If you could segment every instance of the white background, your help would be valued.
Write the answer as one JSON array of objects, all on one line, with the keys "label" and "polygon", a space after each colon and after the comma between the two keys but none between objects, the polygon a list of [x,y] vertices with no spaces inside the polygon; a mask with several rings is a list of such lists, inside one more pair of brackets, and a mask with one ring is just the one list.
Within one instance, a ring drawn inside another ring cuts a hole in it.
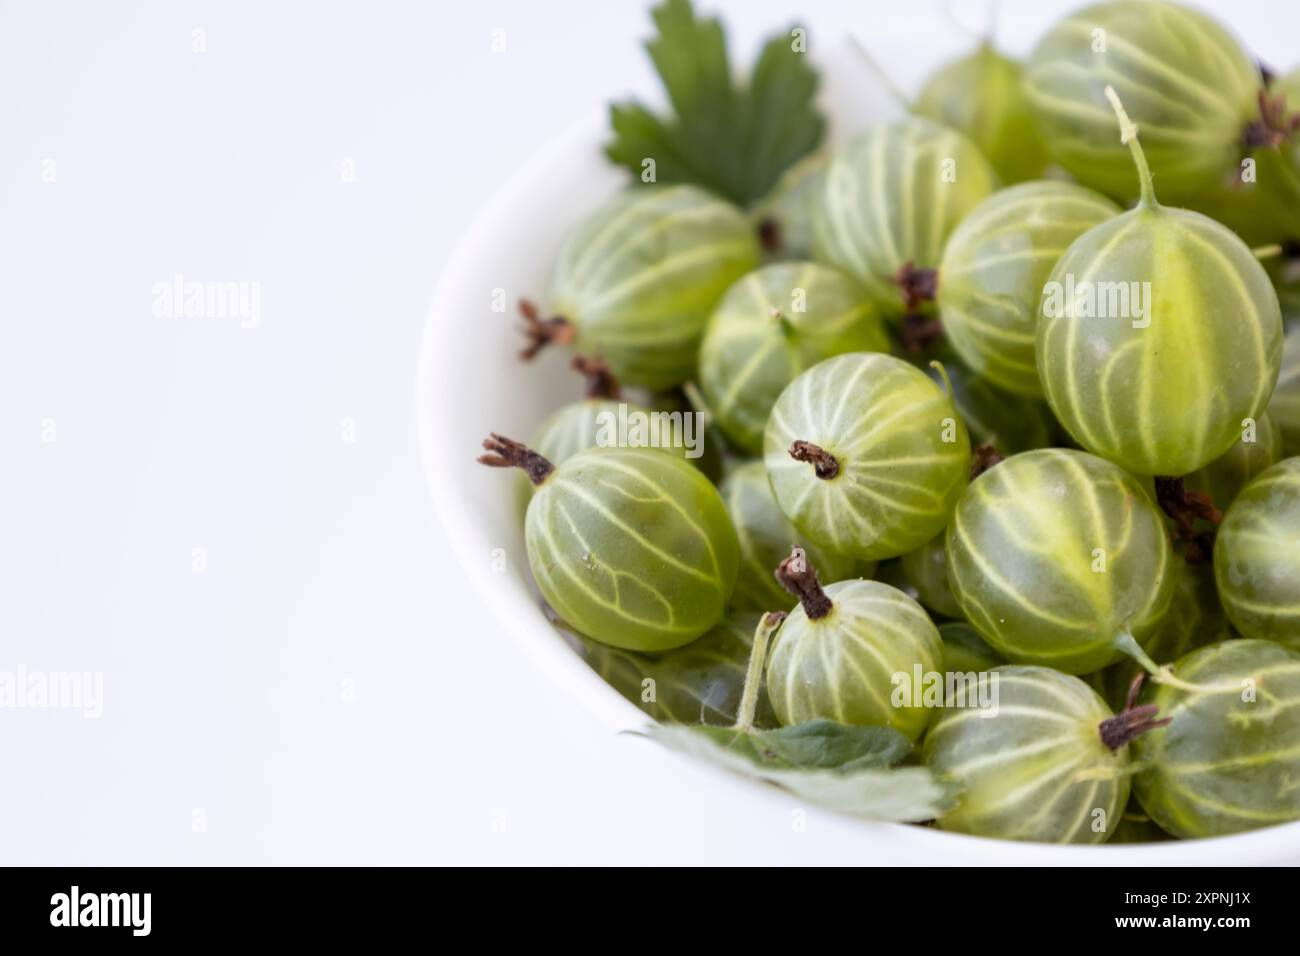
[{"label": "white background", "polygon": [[[546,139],[615,96],[659,96],[639,43],[649,24],[642,0],[289,3],[245,2],[71,3],[3,0],[0,32],[0,670],[103,672],[103,718],[68,710],[0,709],[0,862],[45,864],[289,862],[716,862],[807,858],[780,802],[719,807],[712,778],[604,731],[579,704],[557,697],[489,620],[443,548],[421,476],[413,418],[415,364],[422,323],[441,268],[478,206]],[[729,19],[733,54],[746,59],[761,34],[803,18],[815,39],[854,30],[908,89],[931,67],[969,44],[929,3],[701,1]],[[189,279],[259,282],[262,322],[155,317],[152,287],[178,273]],[[1293,3],[1212,2],[1262,57],[1288,69],[1300,56]],[[1020,53],[1068,3],[1004,0],[999,39]],[[986,5],[963,1],[957,14],[979,27]],[[506,51],[492,53],[493,30],[505,30]],[[897,859],[884,840],[876,860]]]}]

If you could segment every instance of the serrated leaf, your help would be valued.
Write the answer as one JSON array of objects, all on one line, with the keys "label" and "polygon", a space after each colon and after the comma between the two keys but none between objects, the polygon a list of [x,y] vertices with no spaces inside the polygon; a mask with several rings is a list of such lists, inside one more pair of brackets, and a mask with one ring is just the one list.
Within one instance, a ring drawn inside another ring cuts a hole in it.
[{"label": "serrated leaf", "polygon": [[[730,729],[661,723],[648,728],[644,735],[668,748],[741,775],[771,783],[806,801],[835,811],[877,820],[916,822],[933,819],[952,806],[958,788],[923,767],[862,766],[844,758],[850,744],[847,737],[839,738],[832,750],[841,761],[837,770],[818,765],[792,766],[782,757],[764,749],[762,742],[753,739],[763,735]],[[885,737],[861,740],[866,746],[862,756],[872,752],[879,761],[898,748]],[[810,740],[821,734],[804,725],[802,734],[787,735],[786,744],[798,739]]]},{"label": "serrated leaf", "polygon": [[761,51],[747,86],[734,87],[721,23],[712,18],[697,18],[689,0],[666,0],[652,11],[658,34],[645,45],[667,92],[674,116],[661,119],[636,102],[611,106],[612,139],[605,148],[610,159],[640,177],[644,159],[654,159],[657,183],[693,183],[743,206],[766,195],[789,166],[818,147],[824,134],[825,122],[812,105],[818,79],[805,54],[792,48],[791,31],[771,38]]}]

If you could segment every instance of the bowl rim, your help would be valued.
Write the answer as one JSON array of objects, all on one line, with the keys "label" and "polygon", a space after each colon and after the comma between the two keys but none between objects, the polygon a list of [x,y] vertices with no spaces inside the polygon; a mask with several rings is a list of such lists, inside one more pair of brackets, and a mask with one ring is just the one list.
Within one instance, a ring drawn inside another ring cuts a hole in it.
[{"label": "bowl rim", "polygon": [[[453,351],[436,348],[439,341],[454,341],[455,311],[451,304],[464,296],[457,278],[492,245],[492,237],[507,226],[540,190],[554,189],[557,166],[569,163],[568,157],[599,142],[608,118],[602,109],[578,120],[542,147],[517,169],[481,208],[442,271],[424,323],[417,365],[414,417],[426,486],[459,564],[471,580],[476,595],[535,666],[572,698],[579,700],[614,733],[644,727],[649,718],[608,683],[557,636],[538,603],[502,590],[484,558],[492,546],[487,534],[470,520],[474,505],[460,498],[449,462],[434,450],[448,445],[443,416],[434,415],[434,409],[454,407],[458,396],[440,390],[451,377],[438,374],[441,363],[454,361]],[[1118,866],[1248,865],[1300,858],[1300,821],[1237,834],[1141,844],[1067,845],[1011,841],[946,832],[930,827],[865,820],[825,811],[860,833],[865,846],[882,827],[891,829],[897,842],[912,843],[920,851],[940,859],[946,851],[963,858],[978,856],[986,862],[1035,865]],[[766,784],[711,767],[714,774],[738,783],[751,798],[777,801],[792,809],[801,803],[794,797]]]}]

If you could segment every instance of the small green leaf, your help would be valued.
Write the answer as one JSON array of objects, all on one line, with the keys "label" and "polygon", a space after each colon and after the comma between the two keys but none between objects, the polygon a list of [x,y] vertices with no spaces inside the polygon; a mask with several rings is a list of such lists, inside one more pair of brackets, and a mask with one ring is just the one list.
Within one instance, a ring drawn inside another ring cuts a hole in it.
[{"label": "small green leaf", "polygon": [[659,34],[645,45],[665,87],[674,116],[661,119],[636,102],[611,106],[612,139],[605,148],[610,159],[640,177],[644,160],[655,160],[655,182],[697,184],[743,207],[767,195],[787,168],[820,145],[825,129],[824,120],[812,105],[818,79],[804,52],[794,49],[793,30],[774,36],[762,49],[747,87],[734,87],[722,27],[716,19],[697,18],[689,0],[665,0],[651,12]]},{"label": "small green leaf", "polygon": [[[958,788],[923,767],[888,768],[887,764],[905,755],[910,748],[904,737],[902,751],[891,733],[857,735],[853,730],[887,730],[883,728],[843,728],[845,735],[819,726],[830,722],[818,721],[778,731],[746,733],[732,729],[674,724],[652,725],[644,735],[675,751],[706,761],[738,774],[770,783],[807,801],[835,811],[877,820],[916,822],[936,818],[952,805]],[[815,761],[802,766],[789,762],[790,755]],[[772,736],[783,750],[772,747]]]}]

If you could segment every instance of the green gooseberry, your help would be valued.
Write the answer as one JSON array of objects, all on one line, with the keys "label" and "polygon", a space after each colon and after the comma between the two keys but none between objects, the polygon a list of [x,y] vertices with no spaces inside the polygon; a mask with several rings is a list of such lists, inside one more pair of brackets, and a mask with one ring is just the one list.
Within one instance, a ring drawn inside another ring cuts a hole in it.
[{"label": "green gooseberry", "polygon": [[1300,653],[1269,641],[1242,639],[1214,644],[1186,655],[1175,664],[1177,672],[1209,688],[1196,693],[1160,684],[1147,687],[1141,701],[1171,719],[1169,725],[1140,736],[1134,743],[1134,760],[1142,769],[1134,779],[1134,791],[1143,808],[1165,831],[1186,839],[1241,832],[1300,818],[1300,686]]},{"label": "green gooseberry", "polygon": [[1046,667],[1006,665],[991,669],[987,679],[996,681],[996,703],[991,707],[944,708],[931,725],[924,744],[923,763],[932,770],[958,781],[963,787],[958,806],[935,821],[940,829],[967,834],[1036,842],[1096,844],[1105,842],[1118,826],[1130,792],[1128,742],[1139,727],[1146,729],[1147,712],[1117,718],[1099,695],[1080,679]]},{"label": "green gooseberry", "polygon": [[521,467],[538,488],[528,506],[525,521],[525,542],[530,568],[543,597],[563,621],[579,633],[612,646],[644,652],[664,651],[684,645],[708,631],[722,619],[737,576],[739,558],[736,535],[717,490],[699,471],[677,458],[654,449],[597,447],[581,451],[556,466],[518,442],[493,434],[483,443],[487,453],[478,460],[493,467]]},{"label": "green gooseberry", "polygon": [[927,80],[913,105],[913,112],[933,119],[965,134],[981,149],[1003,182],[1016,183],[1041,177],[1049,164],[1048,148],[1041,136],[1022,87],[1022,65],[996,50],[986,39],[970,54],[946,64]]},{"label": "green gooseberry", "polygon": [[1127,806],[1115,831],[1107,842],[1109,844],[1137,844],[1168,841],[1174,838],[1157,825],[1142,808],[1136,797],[1131,795]]},{"label": "green gooseberry", "polygon": [[[583,657],[606,681],[655,720],[689,724],[698,723],[727,727],[736,723],[759,614],[733,613],[704,635],[686,646],[652,656],[614,648],[586,638],[578,638]],[[776,728],[777,721],[764,692],[757,702],[756,727]]]},{"label": "green gooseberry", "polygon": [[1259,418],[1246,420],[1240,438],[1221,456],[1201,469],[1185,477],[1183,481],[1186,490],[1205,493],[1219,509],[1226,509],[1246,485],[1258,475],[1283,458],[1281,434],[1266,411]]},{"label": "green gooseberry", "polygon": [[1091,5],[1059,21],[1049,30],[1026,61],[1023,89],[1054,159],[1084,185],[1120,199],[1134,198],[1138,184],[1123,148],[1116,143],[1105,88],[1112,85],[1141,122],[1152,167],[1168,200],[1189,205],[1201,194],[1236,173],[1245,129],[1258,118],[1261,78],[1254,62],[1233,36],[1206,14],[1172,3],[1136,3],[1121,0]]},{"label": "green gooseberry", "polygon": [[1130,146],[1143,183],[1140,205],[1091,229],[1074,242],[1057,263],[1044,290],[1036,341],[1038,369],[1048,401],[1060,422],[1083,447],[1138,474],[1180,476],[1199,469],[1225,453],[1238,438],[1242,420],[1262,414],[1278,375],[1283,330],[1278,301],[1267,275],[1251,250],[1229,229],[1198,213],[1159,205],[1136,129],[1110,89],[1123,140]]},{"label": "green gooseberry", "polygon": [[759,243],[749,222],[738,209],[694,186],[677,185],[636,188],[616,195],[579,224],[562,245],[552,280],[547,319],[529,302],[522,306],[530,344],[523,354],[529,359],[550,342],[570,343],[583,352],[598,354],[622,381],[652,389],[668,389],[692,377],[701,336],[710,311],[729,285],[760,262]]},{"label": "green gooseberry", "polygon": [[769,416],[763,455],[772,489],[783,512],[807,538],[831,550],[863,560],[876,560],[901,555],[922,545],[941,531],[969,476],[970,438],[949,397],[914,365],[880,353],[852,353],[831,358],[801,373],[782,393]]},{"label": "green gooseberry", "polygon": [[945,536],[941,533],[921,547],[902,556],[901,560],[903,573],[916,589],[920,603],[931,611],[944,617],[953,618],[962,618],[962,609],[948,586]]},{"label": "green gooseberry", "polygon": [[824,359],[848,352],[889,350],[889,340],[879,316],[860,284],[842,272],[814,262],[772,264],[743,277],[727,291],[711,316],[700,348],[698,382],[706,404],[721,429],[736,446],[751,454],[760,454],[769,411],[785,387],[801,372]]},{"label": "green gooseberry", "polygon": [[989,445],[1004,455],[1051,446],[1057,423],[1045,402],[1011,394],[995,386],[962,366],[958,360],[943,365],[944,375],[931,368],[930,377],[938,383],[951,385],[953,404],[968,430],[972,445]]},{"label": "green gooseberry", "polygon": [[1214,545],[1214,567],[1221,601],[1230,621],[1244,637],[1273,640],[1300,650],[1300,456],[1286,459],[1263,472],[1242,491],[1225,514]]},{"label": "green gooseberry", "polygon": [[[788,594],[772,573],[802,536],[781,510],[772,492],[765,467],[761,461],[751,461],[732,469],[724,479],[719,490],[737,533],[739,543],[740,567],[730,606],[739,610],[760,611],[783,609],[789,605]],[[804,547],[809,559],[829,581],[839,581],[860,576],[869,577],[874,566],[861,566],[855,560],[809,542]]]},{"label": "green gooseberry", "polygon": [[1247,130],[1245,139],[1256,162],[1255,176],[1259,192],[1265,199],[1276,225],[1275,239],[1293,240],[1300,237],[1300,67],[1280,79],[1274,81],[1260,98],[1259,115]]},{"label": "green gooseberry", "polygon": [[1048,449],[1014,455],[975,478],[958,502],[946,532],[949,583],[965,617],[999,654],[1014,662],[1047,665],[1071,674],[1087,674],[1115,661],[1123,653],[1144,657],[1140,645],[1156,631],[1173,597],[1172,553],[1161,513],[1134,477],[1115,465],[1086,453],[1062,449]]},{"label": "green gooseberry", "polygon": [[1119,214],[1120,208],[1104,196],[1083,187],[1063,182],[1039,181],[1000,190],[981,202],[953,233],[946,246],[940,267],[937,301],[947,339],[966,365],[996,386],[1019,395],[1041,398],[1043,394],[1036,363],[1035,333],[1044,284],[1057,260],[1081,234]]},{"label": "green gooseberry", "polygon": [[889,319],[932,307],[934,269],[938,267],[946,238],[974,207],[997,188],[998,177],[977,146],[962,134],[925,118],[914,117],[873,129],[833,152],[813,215],[813,246],[816,259],[843,269],[863,283]]},{"label": "green gooseberry", "polygon": [[[1212,562],[1192,563],[1176,560],[1171,567],[1175,582],[1173,598],[1169,610],[1143,646],[1147,654],[1157,664],[1170,665],[1193,650],[1234,637],[1231,626],[1218,598]],[[1136,661],[1126,658],[1090,676],[1089,681],[1113,707],[1121,707],[1134,680],[1143,669]]]},{"label": "green gooseberry", "polygon": [[974,628],[964,621],[952,621],[940,625],[938,629],[943,645],[944,671],[948,673],[966,673],[987,671],[1008,663],[982,639]]},{"label": "green gooseberry", "polygon": [[1268,415],[1280,433],[1283,450],[1286,455],[1300,455],[1300,324],[1289,329],[1284,338],[1277,384],[1267,407]]},{"label": "green gooseberry", "polygon": [[815,199],[821,189],[828,158],[827,152],[817,152],[804,157],[784,172],[771,193],[757,204],[751,212],[761,243],[770,258],[800,260],[810,259],[812,255],[812,215]]},{"label": "green gooseberry", "polygon": [[777,570],[780,581],[801,601],[786,618],[775,637],[766,669],[766,684],[775,714],[784,727],[824,718],[852,726],[886,725],[915,740],[924,731],[930,713],[919,693],[914,697],[896,697],[897,675],[929,674],[939,670],[944,649],[936,628],[919,604],[896,589],[876,581],[858,580],[836,582],[822,588],[802,549],[796,548]]}]

